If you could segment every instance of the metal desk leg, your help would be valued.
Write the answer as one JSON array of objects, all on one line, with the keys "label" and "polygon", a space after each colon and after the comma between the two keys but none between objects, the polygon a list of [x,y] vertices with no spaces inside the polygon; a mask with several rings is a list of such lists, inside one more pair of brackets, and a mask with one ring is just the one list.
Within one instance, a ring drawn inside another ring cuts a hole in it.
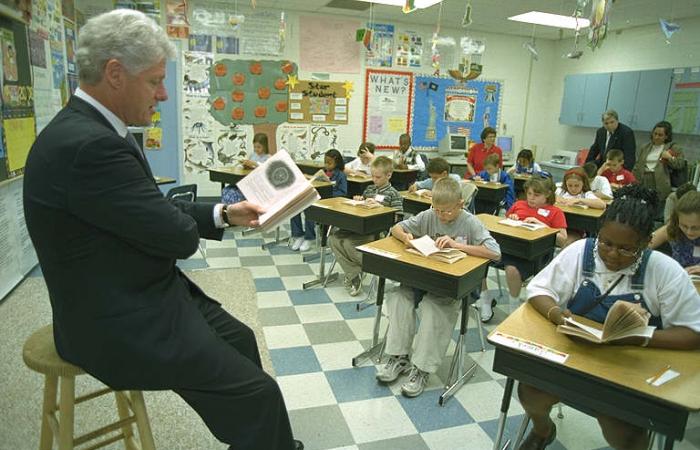
[{"label": "metal desk leg", "polygon": [[666,436],[665,439],[664,450],[672,450],[674,446],[674,439],[670,437]]},{"label": "metal desk leg", "polygon": [[274,241],[262,244],[262,249],[265,250],[269,248],[274,245],[278,245],[281,241],[280,236],[280,227],[278,226],[275,230],[275,237]]},{"label": "metal desk leg", "polygon": [[445,391],[441,395],[438,403],[442,407],[470,377],[474,374],[477,364],[475,363],[468,369],[464,371],[464,360],[466,339],[465,337],[467,329],[468,317],[468,307],[467,303],[469,295],[461,300],[462,304],[461,314],[460,333],[456,346],[448,378],[448,383],[445,387]]},{"label": "metal desk leg", "polygon": [[385,278],[381,277],[379,280],[377,290],[377,298],[376,302],[377,308],[374,324],[372,346],[352,359],[352,363],[353,367],[357,367],[366,361],[371,360],[378,354],[378,358],[374,361],[380,362],[383,353],[385,338],[381,342],[379,339],[379,335],[381,320],[385,283]]},{"label": "metal desk leg", "polygon": [[500,450],[500,447],[504,431],[508,411],[510,404],[514,382],[514,378],[508,378],[506,384],[503,395],[502,400],[497,431],[496,438],[494,442],[493,450]]},{"label": "metal desk leg", "polygon": [[518,450],[517,449],[520,445],[523,439],[526,430],[530,422],[529,416],[525,415],[522,420],[516,435],[515,438],[514,445],[514,449]]},{"label": "metal desk leg", "polygon": [[485,352],[485,343],[483,335],[483,328],[481,320],[480,311],[479,307],[475,304],[472,304],[471,306],[474,313],[474,317],[477,324],[477,330],[479,334],[481,349],[482,352]]},{"label": "metal desk leg", "polygon": [[370,283],[369,291],[368,291],[367,295],[363,301],[356,304],[356,309],[358,312],[363,310],[370,306],[371,306],[375,303],[372,296],[376,288],[377,278],[373,277]]},{"label": "metal desk leg", "polygon": [[326,233],[322,226],[321,230],[325,232],[321,235],[320,259],[319,274],[317,278],[308,282],[302,284],[303,289],[305,289],[319,285],[320,283],[324,288],[329,281],[333,281],[337,279],[338,275],[337,273],[332,273],[333,265],[330,272],[326,275],[325,270],[325,259],[326,253],[325,251],[327,243],[327,237],[330,232],[330,228],[329,226]]},{"label": "metal desk leg", "polygon": [[[322,225],[317,223],[316,226],[316,240],[317,248],[319,249],[318,253],[306,254],[302,257],[303,262],[310,262],[316,260],[314,259],[320,258],[322,252],[325,252],[325,247],[323,243],[323,239],[322,234],[324,233],[324,229]],[[329,229],[330,232],[330,226]]]}]

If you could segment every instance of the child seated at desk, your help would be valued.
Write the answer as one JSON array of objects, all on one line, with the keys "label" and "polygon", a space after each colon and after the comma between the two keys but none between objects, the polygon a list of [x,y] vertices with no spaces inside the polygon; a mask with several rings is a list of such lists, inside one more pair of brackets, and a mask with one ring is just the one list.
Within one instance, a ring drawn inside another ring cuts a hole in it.
[{"label": "child seated at desk", "polygon": [[[343,171],[344,167],[344,161],[341,153],[335,149],[331,149],[326,152],[324,156],[324,165],[325,173],[329,180],[334,183],[332,190],[332,197],[341,197],[347,195],[347,178]],[[302,225],[301,213],[291,218],[291,236],[289,242],[290,248],[295,251],[308,251],[311,247],[316,238],[315,226],[315,222],[305,218],[303,225]]]},{"label": "child seated at desk", "polygon": [[393,158],[394,167],[398,169],[406,169],[415,170],[419,172],[425,171],[425,165],[422,159],[416,150],[411,147],[411,137],[407,134],[402,134],[399,139],[399,150],[394,151]]},{"label": "child seated at desk", "polygon": [[439,157],[431,159],[428,163],[427,170],[429,177],[424,180],[418,181],[409,187],[408,191],[412,193],[420,189],[425,189],[429,191],[424,194],[429,197],[432,196],[432,188],[437,181],[444,178],[449,177],[457,181],[461,181],[459,175],[449,173],[450,167],[446,160]]},{"label": "child seated at desk", "polygon": [[[631,337],[615,342],[621,345],[632,345],[684,350],[700,349],[700,297],[689,278],[679,265],[666,255],[646,248],[651,238],[658,199],[654,191],[638,185],[631,185],[620,189],[615,195],[615,199],[605,212],[597,240],[591,238],[578,241],[567,247],[530,281],[527,289],[528,301],[538,312],[556,325],[564,324],[564,317],[577,314],[600,323],[604,321],[610,307],[618,300],[636,303],[651,313],[650,324],[658,326],[651,338]],[[522,450],[543,449],[556,439],[556,427],[549,415],[553,405],[559,402],[557,396],[520,382],[518,389],[521,404],[533,423],[533,429],[518,449]],[[605,438],[612,448],[637,450],[648,449],[648,431],[612,417],[602,415],[597,417]]]},{"label": "child seated at desk", "polygon": [[589,162],[581,166],[589,179],[590,189],[597,197],[603,200],[611,200],[613,197],[613,193],[608,179],[597,174],[598,168],[594,162]]},{"label": "child seated at desk", "polygon": [[684,194],[680,199],[667,224],[655,231],[651,243],[651,248],[657,248],[666,242],[670,244],[673,258],[691,275],[700,275],[700,192],[691,191]]},{"label": "child seated at desk", "polygon": [[[375,235],[361,235],[340,229],[330,235],[329,245],[333,252],[337,261],[345,272],[344,284],[352,297],[360,294],[362,290],[362,274],[361,269],[362,255],[355,247],[375,240]],[[394,208],[399,211],[403,211],[403,198],[389,182],[393,171],[393,162],[387,157],[381,156],[374,159],[372,163],[372,178],[373,184],[367,187],[362,196],[355,196],[356,200],[366,199],[370,203],[376,202],[388,207]]]},{"label": "child seated at desk", "polygon": [[617,188],[626,185],[638,182],[632,173],[632,172],[624,168],[624,153],[618,149],[611,149],[607,151],[606,162],[602,165],[597,174],[607,178],[613,188]]},{"label": "child seated at desk", "polygon": [[357,157],[345,165],[344,171],[346,175],[363,176],[371,176],[371,166],[372,162],[375,158],[375,145],[370,142],[363,142],[359,147],[357,154]]},{"label": "child seated at desk", "polygon": [[[524,184],[527,200],[517,200],[506,213],[506,218],[545,225],[559,230],[556,236],[557,245],[562,246],[566,243],[567,235],[567,225],[565,216],[561,209],[555,206],[555,192],[554,185],[551,179],[534,176]],[[503,255],[502,262],[505,267],[507,285],[511,302],[518,302],[523,280],[534,274],[535,264],[529,260],[511,255]],[[492,303],[484,302],[481,309],[482,321],[487,322],[494,315],[491,311]],[[550,258],[549,254],[542,258]],[[539,261],[537,265],[544,262]]]},{"label": "child seated at desk", "polygon": [[483,164],[484,170],[475,175],[474,180],[478,181],[495,182],[507,185],[507,187],[503,201],[503,205],[506,210],[511,207],[515,199],[514,184],[513,180],[508,173],[500,168],[501,164],[501,160],[499,154],[489,154],[485,159]]},{"label": "child seated at desk", "polygon": [[[582,168],[576,167],[569,170],[565,173],[561,187],[557,188],[555,195],[557,204],[564,206],[571,206],[580,205],[595,209],[605,209],[606,203],[595,195],[590,189],[588,177]],[[567,231],[567,239],[564,246],[568,245],[573,242],[585,236],[585,231],[569,228]]]},{"label": "child seated at desk", "polygon": [[[400,387],[404,396],[415,397],[422,393],[431,374],[437,371],[447,350],[460,309],[460,302],[456,299],[444,297],[401,285],[398,290],[397,295],[387,299],[389,322],[386,338],[385,352],[389,359],[377,372],[376,377],[382,383],[392,383],[403,373],[410,371],[409,379]],[[405,243],[415,238],[428,235],[435,239],[438,248],[456,248],[470,255],[497,260],[500,256],[500,246],[476,217],[464,209],[458,182],[449,178],[443,178],[435,183],[433,190],[433,207],[399,223],[391,229],[392,236]],[[420,324],[416,332],[416,308],[421,317]]]},{"label": "child seated at desk", "polygon": [[678,187],[675,192],[672,192],[666,199],[664,207],[664,223],[667,223],[670,219],[673,212],[676,208],[678,201],[682,196],[688,192],[695,191],[698,189],[692,182],[687,182]]},{"label": "child seated at desk", "polygon": [[516,164],[507,170],[509,174],[531,175],[540,173],[542,171],[540,165],[534,161],[534,156],[531,150],[527,149],[522,149],[518,154],[516,160]]},{"label": "child seated at desk", "polygon": [[[241,162],[242,166],[247,169],[254,169],[260,164],[264,163],[270,157],[267,134],[261,133],[255,133],[253,140],[253,153],[248,160],[247,158]],[[245,200],[245,198],[238,188],[234,185],[227,185],[222,191],[222,202],[229,204],[237,203]]]}]

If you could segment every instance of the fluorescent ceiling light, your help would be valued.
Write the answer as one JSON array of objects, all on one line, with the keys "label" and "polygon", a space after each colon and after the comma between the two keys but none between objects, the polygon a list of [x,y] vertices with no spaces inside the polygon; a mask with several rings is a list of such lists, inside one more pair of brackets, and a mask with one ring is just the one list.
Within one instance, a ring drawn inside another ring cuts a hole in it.
[{"label": "fluorescent ceiling light", "polygon": [[508,18],[508,20],[516,21],[559,28],[574,29],[580,29],[589,27],[590,23],[589,19],[581,18],[577,19],[573,17],[536,11],[531,11],[526,13],[514,16]]},{"label": "fluorescent ceiling light", "polygon": [[[380,4],[394,6],[398,6],[403,7],[407,1],[404,0],[357,0],[376,4]],[[441,2],[443,0],[415,0],[415,4],[416,8],[422,9],[427,8]]]}]

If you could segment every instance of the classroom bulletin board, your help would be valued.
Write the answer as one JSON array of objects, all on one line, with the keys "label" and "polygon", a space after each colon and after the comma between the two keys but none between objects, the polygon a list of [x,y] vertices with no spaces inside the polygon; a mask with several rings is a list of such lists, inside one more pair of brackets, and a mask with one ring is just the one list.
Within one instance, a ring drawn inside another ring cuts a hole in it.
[{"label": "classroom bulletin board", "polygon": [[409,132],[411,125],[411,99],[413,88],[413,80],[414,76],[412,72],[390,71],[367,69],[365,84],[365,108],[363,124],[363,141],[375,143],[377,149],[398,149],[398,143],[400,135]]},{"label": "classroom bulletin board", "polygon": [[415,89],[413,101],[412,138],[413,147],[422,150],[436,150],[441,139],[448,133],[467,135],[471,141],[480,142],[480,134],[486,126],[498,129],[501,111],[503,83],[499,81],[473,80],[463,83],[451,78],[417,75],[415,81]]},{"label": "classroom bulletin board", "polygon": [[348,84],[340,82],[299,80],[294,87],[289,86],[289,109],[288,122],[293,123],[342,124],[348,124]]}]

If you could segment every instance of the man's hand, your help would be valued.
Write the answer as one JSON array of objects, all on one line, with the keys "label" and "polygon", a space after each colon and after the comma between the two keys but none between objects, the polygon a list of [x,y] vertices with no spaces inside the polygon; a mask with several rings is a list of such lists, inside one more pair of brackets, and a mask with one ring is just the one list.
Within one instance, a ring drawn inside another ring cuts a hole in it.
[{"label": "man's hand", "polygon": [[249,227],[255,227],[259,226],[259,216],[265,212],[261,206],[246,201],[228,205],[226,212],[228,218],[228,222],[231,224]]},{"label": "man's hand", "polygon": [[448,248],[452,248],[454,247],[456,243],[450,236],[444,235],[439,237],[435,240],[435,242],[436,246],[441,249]]}]

